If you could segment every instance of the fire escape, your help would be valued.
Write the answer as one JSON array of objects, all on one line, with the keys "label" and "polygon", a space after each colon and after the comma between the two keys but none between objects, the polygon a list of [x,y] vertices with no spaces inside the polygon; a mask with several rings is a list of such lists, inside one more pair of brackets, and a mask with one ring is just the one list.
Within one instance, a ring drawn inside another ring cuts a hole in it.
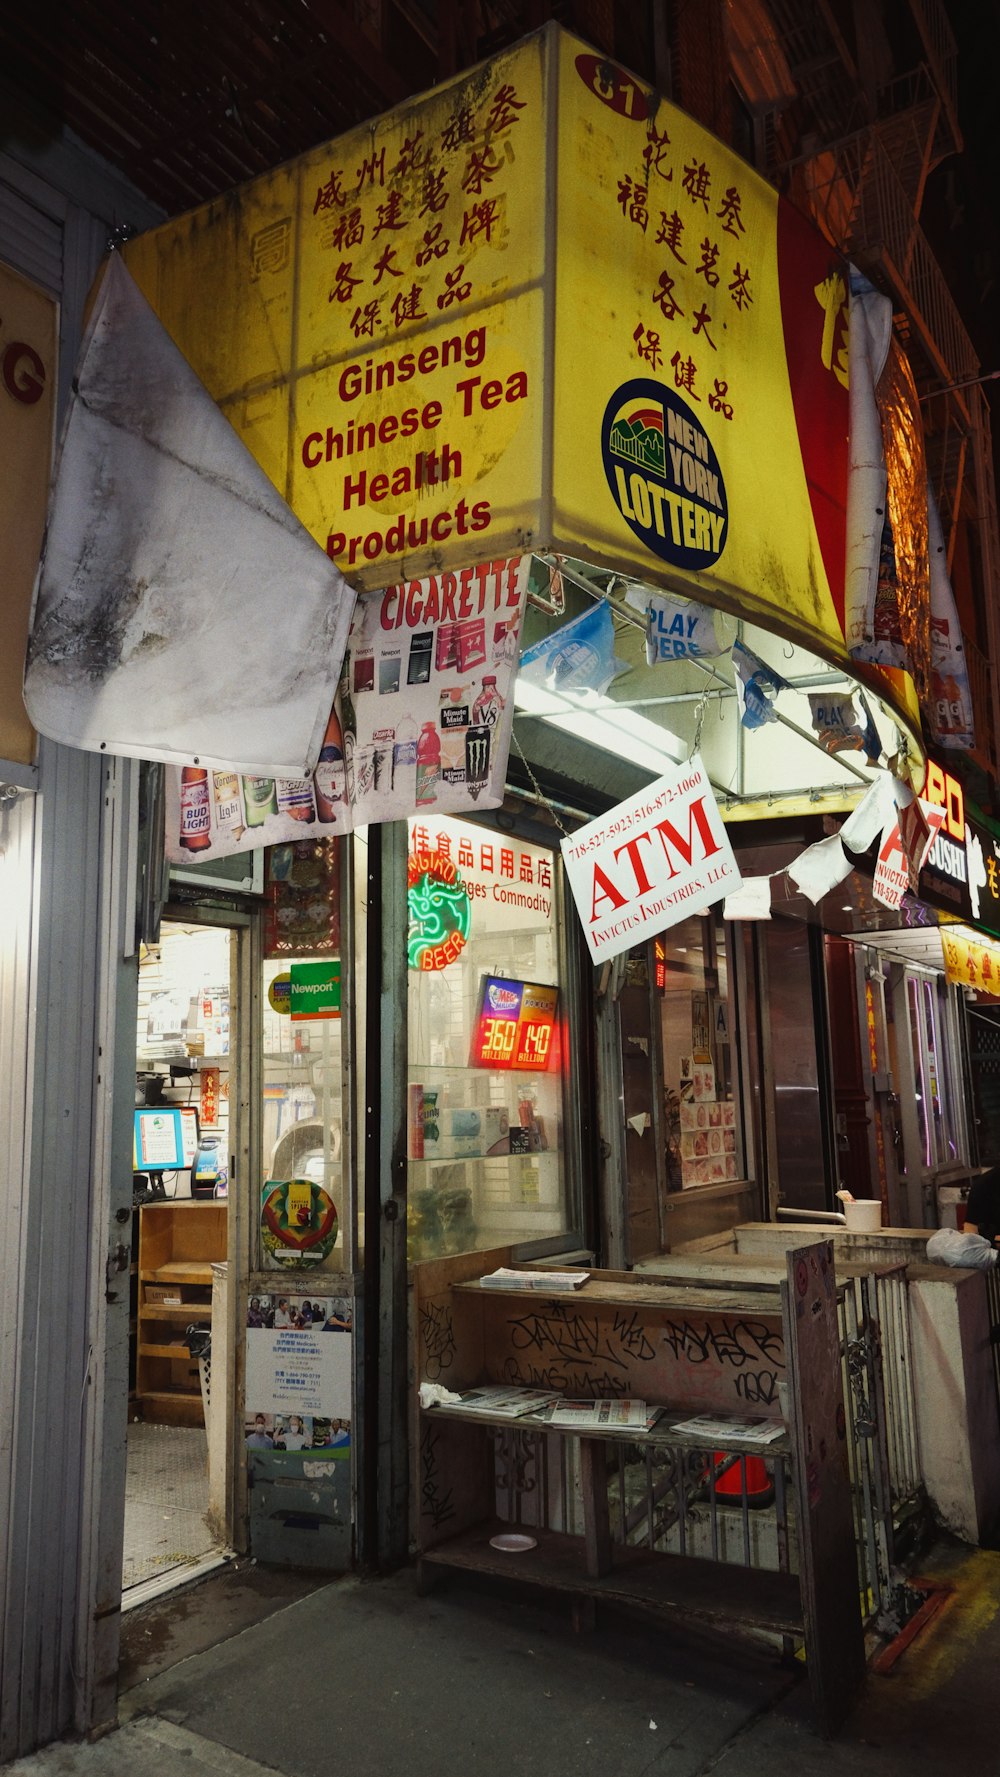
[{"label": "fire escape", "polygon": [[893,300],[896,325],[916,376],[925,422],[928,464],[948,544],[949,571],[961,554],[970,597],[963,598],[956,578],[976,721],[976,744],[969,757],[992,778],[997,777],[1000,693],[992,664],[1000,659],[995,583],[1000,560],[989,407],[980,385],[980,362],[920,222],[927,178],[938,164],[963,146],[956,111],[957,49],[941,0],[908,0],[908,28],[915,64],[900,71],[880,24],[881,8],[857,7],[857,49],[853,50],[838,27],[829,0],[766,0],[771,45],[780,50],[793,103],[772,121],[767,143],[770,177],[810,213],[829,239]]}]

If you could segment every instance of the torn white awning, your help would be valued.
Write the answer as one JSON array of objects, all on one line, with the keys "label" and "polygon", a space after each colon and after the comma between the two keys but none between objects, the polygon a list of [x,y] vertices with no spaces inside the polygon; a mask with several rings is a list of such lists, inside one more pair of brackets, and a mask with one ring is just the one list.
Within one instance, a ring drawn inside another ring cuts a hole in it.
[{"label": "torn white awning", "polygon": [[302,775],[314,766],[341,669],[354,602],[353,592],[259,467],[160,323],[116,253],[107,267],[82,348],[50,505],[28,650],[24,698],[33,723],[44,735],[74,747],[185,764],[225,765],[251,773]]}]

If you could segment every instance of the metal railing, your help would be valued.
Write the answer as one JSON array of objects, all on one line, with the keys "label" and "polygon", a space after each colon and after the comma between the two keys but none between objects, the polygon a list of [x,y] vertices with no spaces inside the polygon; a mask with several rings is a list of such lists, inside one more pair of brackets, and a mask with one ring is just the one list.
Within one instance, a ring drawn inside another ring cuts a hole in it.
[{"label": "metal railing", "polygon": [[906,1263],[902,1262],[847,1279],[840,1315],[842,1366],[860,1596],[864,1621],[891,1629],[900,1617],[900,1587],[896,1559],[897,1529],[905,1519],[919,1521],[923,1514],[924,1492],[920,1470],[910,1339]]},{"label": "metal railing", "polygon": [[958,62],[957,45],[946,10],[941,0],[910,0],[910,5],[938,88],[944,101],[952,128],[955,150],[961,150],[962,138],[957,121],[958,81]]}]

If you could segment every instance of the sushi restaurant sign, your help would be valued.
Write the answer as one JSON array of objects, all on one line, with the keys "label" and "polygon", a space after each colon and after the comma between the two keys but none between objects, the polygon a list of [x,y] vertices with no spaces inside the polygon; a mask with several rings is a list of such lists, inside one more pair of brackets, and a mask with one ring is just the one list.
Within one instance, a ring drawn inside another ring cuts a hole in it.
[{"label": "sushi restaurant sign", "polygon": [[736,891],[742,879],[701,758],[697,757],[561,842],[566,872],[595,964],[607,960]]}]

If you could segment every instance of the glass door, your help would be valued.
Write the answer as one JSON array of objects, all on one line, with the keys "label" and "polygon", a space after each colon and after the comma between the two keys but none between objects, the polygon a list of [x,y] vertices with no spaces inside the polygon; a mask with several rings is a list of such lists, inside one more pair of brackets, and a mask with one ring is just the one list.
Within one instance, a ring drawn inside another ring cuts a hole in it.
[{"label": "glass door", "polygon": [[265,1564],[343,1571],[353,1559],[355,1479],[354,1330],[358,1287],[349,1108],[345,1091],[354,1000],[349,947],[343,943],[344,881],[350,870],[351,846],[342,838],[313,838],[267,849],[256,1029],[258,1116],[246,1203],[249,1277],[240,1301],[239,1336],[246,1352],[241,1475],[251,1554]]},{"label": "glass door", "polygon": [[899,1083],[900,1173],[905,1182],[910,1224],[915,1226],[934,1225],[938,1214],[935,1189],[968,1160],[968,1138],[963,1096],[960,1038],[956,1005],[942,975],[894,963],[889,973],[893,984],[893,1019],[894,1073]]}]

